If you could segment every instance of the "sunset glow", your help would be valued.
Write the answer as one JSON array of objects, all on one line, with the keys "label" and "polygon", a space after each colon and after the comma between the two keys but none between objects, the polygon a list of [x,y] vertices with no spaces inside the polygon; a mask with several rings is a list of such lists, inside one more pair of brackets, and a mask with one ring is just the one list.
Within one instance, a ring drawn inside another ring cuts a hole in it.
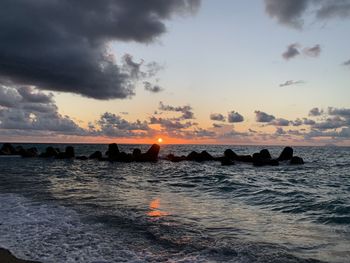
[{"label": "sunset glow", "polygon": [[[82,15],[86,10],[84,6],[68,4],[85,11],[77,11],[76,27],[69,26],[63,15],[58,15],[56,19],[46,15],[40,20],[42,24],[29,23],[39,10],[23,18],[23,32],[13,39],[3,36],[0,57],[5,58],[0,67],[0,141],[17,142],[105,143],[112,142],[142,144],[162,143],[171,144],[207,144],[342,145],[350,145],[350,95],[349,82],[350,58],[348,52],[349,42],[347,38],[350,19],[336,10],[343,10],[335,5],[326,20],[315,12],[324,5],[310,1],[300,13],[285,14],[279,1],[224,1],[220,2],[203,0],[175,3],[164,1],[166,8],[144,9],[154,21],[133,20],[117,23],[118,19],[98,19],[106,16],[103,10],[111,10],[107,17],[119,16],[119,1],[113,2],[114,9],[97,8],[96,24]],[[18,28],[8,19],[4,19],[5,32],[17,32]],[[65,5],[57,4],[55,14],[65,13]],[[44,28],[35,38],[26,39],[38,28]],[[33,50],[39,46],[45,56],[38,56]],[[44,1],[34,7],[46,6],[41,10],[51,7]],[[73,28],[87,28],[79,33]],[[261,35],[270,36],[262,42]],[[244,26],[234,26],[248,20]],[[89,10],[86,15],[95,13]]]}]

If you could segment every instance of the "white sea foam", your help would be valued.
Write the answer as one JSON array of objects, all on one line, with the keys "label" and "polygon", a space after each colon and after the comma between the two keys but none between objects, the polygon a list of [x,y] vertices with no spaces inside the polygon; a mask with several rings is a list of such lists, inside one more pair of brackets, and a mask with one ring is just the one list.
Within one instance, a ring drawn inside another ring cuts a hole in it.
[{"label": "white sea foam", "polygon": [[102,263],[121,261],[131,261],[138,262],[139,258],[135,253],[125,248],[122,240],[113,240],[106,234],[101,225],[95,224],[86,224],[81,221],[78,214],[72,210],[63,207],[44,204],[38,204],[18,195],[10,194],[0,194],[0,246],[9,249],[17,256],[24,259],[39,260],[45,263],[67,262]]}]

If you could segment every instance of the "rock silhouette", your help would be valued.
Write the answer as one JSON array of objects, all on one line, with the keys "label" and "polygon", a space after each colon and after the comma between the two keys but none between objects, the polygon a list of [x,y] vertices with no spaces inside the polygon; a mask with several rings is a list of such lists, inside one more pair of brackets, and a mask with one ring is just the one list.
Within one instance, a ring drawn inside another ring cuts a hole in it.
[{"label": "rock silhouette", "polygon": [[290,147],[285,147],[278,158],[278,161],[282,161],[291,160],[293,156],[293,149]]},{"label": "rock silhouette", "polygon": [[0,150],[0,155],[16,155],[18,154],[15,148],[9,143],[5,143],[5,145],[4,143]]},{"label": "rock silhouette", "polygon": [[141,159],[142,153],[140,149],[138,148],[137,148],[133,150],[132,156],[135,161],[140,161]]},{"label": "rock silhouette", "polygon": [[33,158],[38,156],[38,151],[36,147],[33,147],[26,150],[24,148],[20,153],[21,156],[25,158]]},{"label": "rock silhouette", "polygon": [[231,159],[226,157],[222,157],[220,161],[222,166],[228,166],[233,165],[236,163]]},{"label": "rock silhouette", "polygon": [[260,151],[260,157],[263,159],[270,159],[272,158],[270,152],[266,149],[264,149]]},{"label": "rock silhouette", "polygon": [[71,159],[75,157],[75,152],[73,147],[71,146],[67,146],[65,150],[65,152],[59,152],[56,157],[58,159]]},{"label": "rock silhouette", "polygon": [[[45,151],[39,154],[37,149],[33,147],[25,150],[22,146],[17,146],[15,147],[9,143],[4,143],[0,149],[0,155],[20,155],[26,158],[33,157],[67,159],[87,160],[89,159],[102,161],[121,162],[157,162],[160,149],[160,145],[154,144],[143,154],[139,148],[134,149],[132,153],[120,152],[117,144],[115,143],[109,144],[106,153],[106,157],[104,157],[101,151],[96,151],[89,156],[79,156],[75,157],[75,148],[68,145],[63,153],[57,148],[51,146],[47,147]],[[285,147],[277,159],[273,159],[270,153],[267,149],[263,149],[259,152],[255,153],[252,155],[237,155],[232,149],[226,149],[222,156],[218,156],[214,157],[205,150],[201,152],[192,151],[187,155],[177,156],[173,154],[169,154],[162,159],[173,162],[190,161],[200,162],[211,161],[219,162],[224,166],[233,165],[237,162],[244,162],[251,163],[255,166],[262,166],[269,165],[274,166],[279,165],[279,161],[285,161],[289,160],[288,164],[295,165],[305,164],[302,158],[297,156],[293,156],[293,149],[290,147]]]},{"label": "rock silhouette", "polygon": [[48,158],[50,158],[57,157],[58,153],[58,151],[54,148],[50,146],[48,147],[47,147],[45,152],[40,154],[39,157]]},{"label": "rock silhouette", "polygon": [[279,164],[278,160],[272,158],[268,150],[267,149],[263,149],[258,153],[254,153],[252,157],[253,159],[253,165],[256,166],[263,166],[268,165],[275,166],[279,165]]},{"label": "rock silhouette", "polygon": [[195,152],[197,151],[192,151],[186,158],[186,160],[200,162],[207,161],[211,161],[215,158],[206,151],[202,151],[201,153]]},{"label": "rock silhouette", "polygon": [[290,163],[290,164],[295,165],[300,165],[304,164],[304,162],[302,158],[297,156],[295,156],[291,158]]},{"label": "rock silhouette", "polygon": [[145,162],[156,162],[158,159],[158,155],[160,150],[160,146],[156,144],[153,144],[148,151],[140,156],[140,161]]},{"label": "rock silhouette", "polygon": [[229,160],[237,160],[238,155],[233,151],[230,149],[226,149],[224,152],[224,157],[228,159]]},{"label": "rock silhouette", "polygon": [[90,158],[88,159],[101,159],[102,157],[102,153],[100,151],[96,151],[88,157]]},{"label": "rock silhouette", "polygon": [[110,161],[111,160],[118,160],[119,154],[120,154],[118,146],[116,143],[111,143],[113,144],[109,144],[108,148],[108,152],[107,150],[106,154]]},{"label": "rock silhouette", "polygon": [[78,156],[74,159],[81,160],[87,160],[90,159],[86,156]]},{"label": "rock silhouette", "polygon": [[184,161],[186,160],[186,156],[182,155],[184,156],[176,156],[173,154],[168,154],[165,159],[173,162],[179,162]]}]

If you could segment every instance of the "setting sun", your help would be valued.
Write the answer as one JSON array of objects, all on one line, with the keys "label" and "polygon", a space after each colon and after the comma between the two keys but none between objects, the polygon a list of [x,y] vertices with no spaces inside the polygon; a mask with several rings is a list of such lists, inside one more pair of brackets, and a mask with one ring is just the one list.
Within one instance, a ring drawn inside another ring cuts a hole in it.
[{"label": "setting sun", "polygon": [[158,140],[158,143],[162,143],[163,141],[163,139],[162,138],[158,138],[157,142]]}]

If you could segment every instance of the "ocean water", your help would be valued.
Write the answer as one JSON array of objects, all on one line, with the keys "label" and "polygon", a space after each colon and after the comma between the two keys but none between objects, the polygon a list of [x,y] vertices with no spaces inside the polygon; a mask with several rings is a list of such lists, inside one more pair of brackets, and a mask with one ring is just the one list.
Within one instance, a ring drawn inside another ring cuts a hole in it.
[{"label": "ocean water", "polygon": [[[75,262],[93,263],[126,262],[318,262],[350,262],[350,147],[294,147],[294,154],[304,158],[305,165],[295,166],[284,164],[274,167],[254,167],[249,164],[239,163],[233,166],[221,166],[219,162],[207,162],[203,163],[187,162],[174,163],[162,160],[156,163],[114,163],[97,161],[26,159],[12,157],[0,158],[0,246],[9,249],[17,256],[46,263]],[[186,154],[193,150],[206,150],[214,155],[222,155],[225,149],[230,148],[240,154],[251,154],[265,147],[258,146],[162,145],[160,155],[164,156],[169,153]],[[106,151],[107,145],[74,145],[78,154],[89,154],[97,150]],[[145,150],[150,146],[120,145],[120,149],[128,152],[137,146]],[[269,147],[271,154],[277,157],[284,147]],[[48,145],[34,145],[43,150]]]}]

